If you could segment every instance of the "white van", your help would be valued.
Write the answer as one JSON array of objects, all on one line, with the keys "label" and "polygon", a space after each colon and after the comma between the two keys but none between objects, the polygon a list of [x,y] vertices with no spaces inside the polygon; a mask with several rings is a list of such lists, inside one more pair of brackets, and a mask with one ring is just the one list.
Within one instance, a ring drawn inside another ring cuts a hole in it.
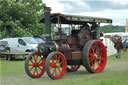
[{"label": "white van", "polygon": [[25,52],[30,52],[37,51],[38,42],[32,37],[17,37],[13,38],[4,38],[3,40],[7,41],[9,45],[10,49],[10,52],[14,52],[18,51]]}]

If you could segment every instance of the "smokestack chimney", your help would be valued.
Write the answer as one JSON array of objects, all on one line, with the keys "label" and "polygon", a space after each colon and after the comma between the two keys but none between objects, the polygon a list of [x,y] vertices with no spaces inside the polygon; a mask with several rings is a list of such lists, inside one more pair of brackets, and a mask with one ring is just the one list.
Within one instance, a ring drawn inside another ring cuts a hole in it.
[{"label": "smokestack chimney", "polygon": [[128,19],[126,19],[126,23],[125,32],[128,32]]},{"label": "smokestack chimney", "polygon": [[46,37],[46,41],[50,41],[51,39],[51,25],[50,16],[51,8],[49,7],[45,7],[44,10],[45,14],[44,12],[45,20],[45,29]]}]

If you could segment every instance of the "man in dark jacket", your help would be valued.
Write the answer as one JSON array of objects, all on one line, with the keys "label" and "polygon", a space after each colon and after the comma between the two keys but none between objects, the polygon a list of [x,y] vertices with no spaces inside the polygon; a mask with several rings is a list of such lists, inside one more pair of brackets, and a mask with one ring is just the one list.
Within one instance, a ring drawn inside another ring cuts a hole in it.
[{"label": "man in dark jacket", "polygon": [[122,40],[120,36],[119,39],[116,41],[114,46],[117,51],[117,53],[116,58],[120,58],[121,56],[122,51],[123,47]]}]

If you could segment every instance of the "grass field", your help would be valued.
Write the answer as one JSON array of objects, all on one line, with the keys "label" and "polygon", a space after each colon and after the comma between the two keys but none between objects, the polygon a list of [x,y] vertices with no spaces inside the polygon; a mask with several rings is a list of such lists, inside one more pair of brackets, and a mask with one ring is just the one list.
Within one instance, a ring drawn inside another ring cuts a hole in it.
[{"label": "grass field", "polygon": [[82,67],[76,72],[72,73],[65,73],[65,75],[60,79],[56,80],[52,80],[48,77],[46,73],[40,78],[36,79],[33,79],[27,76],[24,69],[24,60],[20,60],[6,61],[1,58],[0,59],[0,84],[3,85],[128,85],[128,51],[124,53],[123,54],[121,59],[116,59],[114,55],[113,56],[109,56],[107,61],[107,65],[103,72],[94,74],[91,74],[86,71],[84,67],[80,66]]}]

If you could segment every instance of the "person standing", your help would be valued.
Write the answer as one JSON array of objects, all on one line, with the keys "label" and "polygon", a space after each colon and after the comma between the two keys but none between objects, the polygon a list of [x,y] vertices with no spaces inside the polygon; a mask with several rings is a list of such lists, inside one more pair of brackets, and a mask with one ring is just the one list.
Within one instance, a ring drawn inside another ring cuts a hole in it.
[{"label": "person standing", "polygon": [[122,40],[120,36],[116,42],[115,42],[114,46],[117,51],[116,58],[121,58],[121,55],[123,47]]}]

